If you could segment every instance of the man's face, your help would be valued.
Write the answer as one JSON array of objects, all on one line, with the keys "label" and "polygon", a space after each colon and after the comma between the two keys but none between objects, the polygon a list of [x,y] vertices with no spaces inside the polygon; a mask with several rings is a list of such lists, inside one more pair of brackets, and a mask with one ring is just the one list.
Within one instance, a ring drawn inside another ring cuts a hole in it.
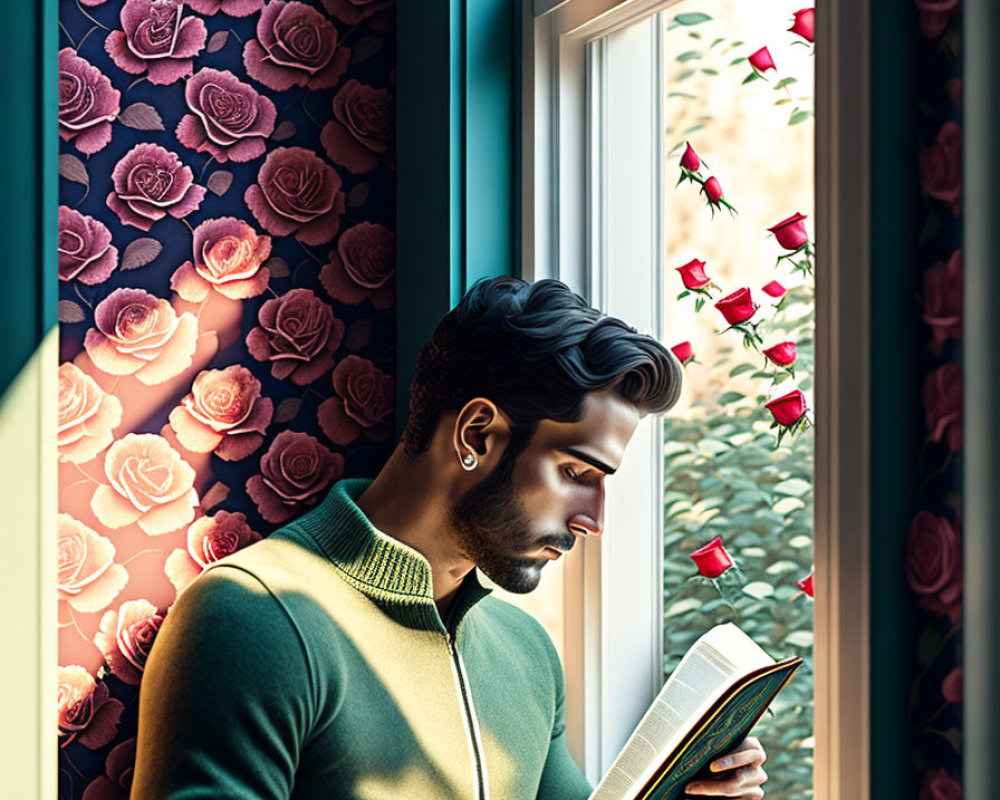
[{"label": "man's face", "polygon": [[525,593],[537,587],[542,566],[572,548],[577,535],[597,535],[602,533],[605,495],[604,480],[620,466],[627,445],[639,421],[638,408],[608,391],[590,393],[585,397],[583,418],[570,424],[543,419],[524,450],[514,460],[504,454],[494,471],[466,494],[453,509],[451,521],[461,550],[495,583],[510,592]]}]

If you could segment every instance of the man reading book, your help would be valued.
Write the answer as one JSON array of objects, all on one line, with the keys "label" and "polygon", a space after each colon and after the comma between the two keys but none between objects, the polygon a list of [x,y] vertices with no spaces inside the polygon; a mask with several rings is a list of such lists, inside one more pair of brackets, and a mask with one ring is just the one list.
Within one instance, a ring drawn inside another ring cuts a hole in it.
[{"label": "man reading book", "polygon": [[[565,692],[562,670],[548,636],[530,616],[495,598],[477,581],[474,566],[506,590],[527,593],[537,586],[543,566],[572,548],[577,538],[602,534],[605,480],[617,471],[641,415],[664,412],[676,402],[681,382],[680,364],[659,342],[594,309],[559,282],[502,278],[478,282],[439,325],[420,355],[411,387],[410,416],[401,441],[375,479],[339,480],[318,506],[263,540],[218,562],[179,595],[148,658],[140,699],[138,750],[131,797],[141,800],[403,799],[586,799],[592,789],[568,753],[564,717]],[[689,796],[763,797],[765,753],[757,740],[749,738],[715,764],[719,776],[687,787]]]}]

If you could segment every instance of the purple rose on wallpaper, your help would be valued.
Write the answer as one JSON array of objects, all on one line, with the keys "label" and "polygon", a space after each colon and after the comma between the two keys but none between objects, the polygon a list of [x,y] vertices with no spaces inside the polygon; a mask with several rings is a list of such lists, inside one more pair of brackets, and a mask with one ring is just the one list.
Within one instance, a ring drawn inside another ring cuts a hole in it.
[{"label": "purple rose on wallpaper", "polygon": [[377,165],[379,156],[389,150],[393,139],[395,127],[395,109],[393,95],[389,91],[364,85],[352,79],[337,92],[333,99],[333,119],[325,124],[321,133],[321,141],[330,159],[355,174],[373,170]]},{"label": "purple rose on wallpaper", "polygon": [[932,337],[931,348],[935,355],[940,355],[945,341],[949,339],[960,339],[962,334],[963,275],[962,270],[962,249],[956,249],[947,262],[938,261],[925,271],[923,289],[923,322],[931,327]]},{"label": "purple rose on wallpaper", "polygon": [[185,301],[202,303],[212,289],[231,299],[238,300],[258,296],[266,290],[270,277],[269,268],[261,266],[271,253],[271,237],[257,234],[246,222],[230,217],[203,221],[193,232],[194,261],[185,261],[172,275],[170,285]]},{"label": "purple rose on wallpaper", "polygon": [[956,216],[960,213],[962,197],[962,130],[955,122],[947,121],[942,126],[933,143],[921,150],[918,157],[919,172],[923,193],[948,204]]},{"label": "purple rose on wallpaper", "polygon": [[72,48],[63,48],[58,52],[59,86],[59,136],[66,141],[72,141],[79,151],[88,155],[100,151],[110,142],[112,135],[111,122],[119,115],[121,93],[112,87],[110,79],[84,59],[78,56]]},{"label": "purple rose on wallpaper", "polygon": [[338,46],[337,32],[332,22],[311,6],[296,0],[271,0],[263,10],[256,27],[257,39],[247,41],[243,53],[243,61],[249,75],[275,91],[284,91],[294,86],[306,86],[311,89],[323,89],[333,87],[346,70],[350,59],[349,49]]},{"label": "purple rose on wallpaper", "polygon": [[177,155],[158,145],[141,142],[125,154],[112,170],[113,191],[108,194],[105,202],[118,216],[123,224],[131,225],[148,232],[154,223],[169,214],[179,220],[199,208],[207,189],[194,184],[193,170],[181,163]]},{"label": "purple rose on wallpaper", "polygon": [[260,462],[261,474],[250,477],[246,484],[246,492],[256,504],[262,517],[269,522],[281,523],[298,514],[308,505],[318,500],[321,493],[343,475],[344,455],[332,452],[307,433],[285,430],[277,436]]},{"label": "purple rose on wallpaper", "polygon": [[76,741],[92,750],[105,746],[115,737],[124,706],[119,700],[110,697],[110,691],[104,681],[98,682],[82,665],[58,666],[58,684],[57,695],[58,725],[61,747],[65,747]]},{"label": "purple rose on wallpaper", "polygon": [[332,374],[332,382],[337,395],[321,402],[317,414],[319,424],[329,439],[335,444],[346,445],[353,441],[364,431],[371,440],[383,440],[389,436],[394,404],[394,382],[392,377],[376,367],[370,360],[354,355],[349,355],[338,363]]},{"label": "purple rose on wallpaper", "polygon": [[961,703],[963,692],[963,670],[962,666],[956,666],[942,679],[941,693],[944,700],[949,703]]},{"label": "purple rose on wallpaper", "polygon": [[381,310],[391,307],[395,302],[395,286],[392,280],[395,270],[395,235],[384,226],[376,223],[362,222],[342,233],[336,247],[329,254],[330,262],[321,269],[319,277],[322,284],[331,297],[346,304],[357,305],[369,296],[375,308]]},{"label": "purple rose on wallpaper", "polygon": [[116,65],[127,73],[138,75],[148,71],[147,78],[152,85],[167,85],[192,74],[194,57],[204,48],[208,31],[203,21],[195,16],[183,18],[184,5],[178,0],[126,0],[120,15],[123,30],[111,31],[105,39],[105,49]]},{"label": "purple rose on wallpaper", "polygon": [[935,443],[945,442],[951,452],[959,452],[962,447],[962,411],[963,395],[962,370],[957,364],[944,364],[927,374],[922,391],[922,401],[925,413],[925,422],[929,432],[929,440]]},{"label": "purple rose on wallpaper", "polygon": [[110,750],[105,762],[105,774],[96,778],[87,786],[82,795],[81,800],[129,800],[136,757],[136,738],[132,737],[118,744]]},{"label": "purple rose on wallpaper", "polygon": [[963,795],[961,783],[950,776],[944,768],[925,771],[921,778],[918,800],[961,800]]},{"label": "purple rose on wallpaper", "polygon": [[197,12],[209,16],[219,13],[235,17],[246,17],[258,11],[264,7],[265,0],[184,0],[184,2]]},{"label": "purple rose on wallpaper", "polygon": [[299,147],[274,149],[267,157],[258,174],[257,184],[249,186],[244,195],[245,201],[259,223],[274,236],[293,235],[305,244],[318,245],[330,240],[337,232],[345,205],[341,179],[334,169],[323,161],[313,152]]},{"label": "purple rose on wallpaper", "polygon": [[395,0],[323,0],[323,4],[327,11],[337,19],[346,24],[354,25],[378,12],[392,9]]},{"label": "purple rose on wallpaper", "polygon": [[260,94],[251,86],[238,80],[231,72],[204,68],[187,81],[184,98],[193,114],[186,114],[177,125],[176,134],[181,144],[199,152],[209,152],[220,163],[228,161],[247,162],[265,153],[265,139],[275,130],[276,110],[273,102]]},{"label": "purple rose on wallpaper", "polygon": [[947,615],[954,625],[961,618],[962,575],[962,546],[959,534],[947,519],[923,510],[916,514],[912,522],[906,545],[904,569],[908,584],[918,596],[918,605],[925,610],[938,615]]},{"label": "purple rose on wallpaper", "polygon": [[916,7],[920,12],[919,25],[921,33],[925,38],[936,39],[943,34],[951,17],[961,11],[961,0],[915,0]]},{"label": "purple rose on wallpaper", "polygon": [[164,619],[155,606],[146,599],[123,602],[118,611],[109,610],[102,617],[99,630],[93,641],[103,655],[112,672],[123,682],[138,686],[150,650]]},{"label": "purple rose on wallpaper", "polygon": [[60,205],[58,211],[58,272],[60,280],[69,281],[76,279],[87,285],[99,284],[109,277],[118,264],[118,250],[111,244],[112,234],[106,226],[95,218],[83,214],[67,206]]},{"label": "purple rose on wallpaper", "polygon": [[277,298],[266,301],[261,307],[258,316],[260,326],[250,331],[246,338],[249,353],[258,361],[271,361],[271,375],[278,380],[290,379],[295,384],[305,386],[333,368],[333,355],[343,339],[345,328],[343,321],[335,317],[332,307],[321,300],[309,289],[296,288]]}]

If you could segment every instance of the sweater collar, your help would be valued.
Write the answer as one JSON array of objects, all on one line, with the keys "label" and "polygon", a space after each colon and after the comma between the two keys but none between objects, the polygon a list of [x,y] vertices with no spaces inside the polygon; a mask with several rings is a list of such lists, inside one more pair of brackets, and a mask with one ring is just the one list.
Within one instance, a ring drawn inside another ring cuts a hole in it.
[{"label": "sweater collar", "polygon": [[373,600],[398,621],[410,627],[439,629],[443,632],[454,631],[467,612],[491,591],[479,583],[474,570],[465,578],[448,613],[448,625],[442,620],[433,598],[431,567],[420,552],[374,527],[355,502],[373,481],[369,478],[351,478],[338,481],[314,510],[299,518],[298,524],[316,543],[349,583]]}]

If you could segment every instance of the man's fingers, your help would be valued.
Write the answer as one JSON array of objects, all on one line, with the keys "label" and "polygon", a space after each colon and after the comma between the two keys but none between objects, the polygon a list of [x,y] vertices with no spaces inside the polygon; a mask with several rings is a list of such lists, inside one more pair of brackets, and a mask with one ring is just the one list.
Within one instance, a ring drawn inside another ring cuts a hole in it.
[{"label": "man's fingers", "polygon": [[739,768],[726,777],[715,780],[704,780],[692,782],[685,787],[685,793],[691,795],[737,797],[742,798],[763,797],[762,791],[757,795],[759,788],[768,778],[767,773],[759,766],[753,765]]}]

